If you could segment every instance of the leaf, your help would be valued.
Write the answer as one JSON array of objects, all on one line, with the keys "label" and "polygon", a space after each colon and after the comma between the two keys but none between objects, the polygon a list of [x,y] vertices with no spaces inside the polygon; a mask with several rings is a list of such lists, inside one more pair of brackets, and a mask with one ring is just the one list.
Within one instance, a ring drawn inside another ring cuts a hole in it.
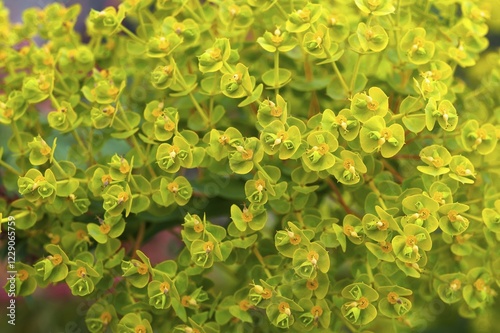
[{"label": "leaf", "polygon": [[277,77],[276,77],[274,69],[269,70],[265,72],[262,76],[262,81],[269,87],[268,89],[280,88],[286,84],[291,80],[291,76],[292,74],[289,70],[281,68],[279,68],[278,75]]}]

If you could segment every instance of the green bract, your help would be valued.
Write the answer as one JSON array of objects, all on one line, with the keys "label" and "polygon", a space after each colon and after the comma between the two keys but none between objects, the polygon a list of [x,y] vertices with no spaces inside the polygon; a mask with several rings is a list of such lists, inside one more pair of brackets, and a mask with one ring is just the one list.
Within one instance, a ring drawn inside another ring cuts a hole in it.
[{"label": "green bract", "polygon": [[367,14],[371,14],[377,16],[381,16],[390,14],[394,12],[395,8],[392,0],[379,0],[375,1],[371,0],[354,0],[356,6],[363,12]]},{"label": "green bract", "polygon": [[376,151],[380,151],[383,157],[388,158],[396,155],[403,146],[405,142],[405,136],[403,127],[398,124],[393,124],[388,127],[386,127],[385,119],[380,116],[373,116],[363,124],[360,133],[360,141],[363,151],[370,153]]},{"label": "green bract", "polygon": [[379,116],[384,117],[388,110],[388,97],[379,87],[373,87],[368,90],[368,94],[364,93],[359,93],[353,96],[351,100],[351,104],[350,109],[352,111],[352,115],[361,122],[365,122],[374,116]]},{"label": "green bract", "polygon": [[229,41],[226,37],[222,39],[218,39],[214,42],[213,46],[205,51],[202,55],[198,56],[199,62],[199,68],[202,73],[207,73],[214,72],[220,70],[223,66],[224,62],[229,59],[231,50]]},{"label": "green bract", "polygon": [[374,320],[377,315],[377,311],[374,305],[370,304],[379,298],[379,294],[371,287],[363,283],[355,283],[347,286],[342,290],[342,297],[345,299],[350,300],[343,304],[341,308],[342,314],[347,320],[356,325],[365,325]]},{"label": "green bract", "polygon": [[410,62],[417,65],[421,65],[427,63],[433,58],[435,50],[435,44],[425,39],[426,35],[426,30],[423,28],[417,27],[419,28],[412,29],[406,32],[402,39],[400,43],[400,48],[402,52],[405,52]]},{"label": "green bract", "polygon": [[439,331],[455,322],[470,330],[494,331],[499,325],[500,259],[500,53],[493,50],[500,26],[500,8],[494,0],[348,0],[326,1],[226,0],[121,0],[101,9],[55,2],[42,8],[27,8],[16,22],[10,21],[11,2],[0,2],[0,230],[7,272],[6,295],[18,310],[17,332],[31,331],[36,309],[51,311],[51,304],[62,292],[68,310],[51,319],[50,329],[74,331],[74,322],[86,324],[78,329],[101,333],[339,332],[345,333]]},{"label": "green bract", "polygon": [[419,155],[422,161],[428,165],[424,166],[418,166],[417,169],[423,173],[429,175],[433,176],[437,176],[442,175],[447,173],[451,170],[446,167],[451,161],[451,155],[447,149],[441,146],[437,145],[432,145],[422,149]]}]

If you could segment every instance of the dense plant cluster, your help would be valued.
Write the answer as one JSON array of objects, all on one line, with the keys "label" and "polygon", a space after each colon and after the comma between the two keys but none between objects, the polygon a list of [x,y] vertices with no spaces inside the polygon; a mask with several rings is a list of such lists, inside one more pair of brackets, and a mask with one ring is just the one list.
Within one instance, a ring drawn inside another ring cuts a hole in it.
[{"label": "dense plant cluster", "polygon": [[[96,301],[85,316],[89,332],[178,332],[275,332],[280,328],[296,331],[403,331],[423,326],[418,311],[435,298],[452,305],[461,316],[473,318],[492,307],[500,282],[499,124],[500,55],[491,54],[489,67],[480,82],[464,80],[488,45],[488,11],[479,0],[399,0],[269,1],[125,0],[117,7],[90,11],[86,19],[86,38],[73,30],[80,8],[56,4],[25,10],[22,24],[9,23],[7,9],[0,4],[0,130],[9,139],[0,147],[2,183],[7,193],[0,199],[1,223],[14,216],[20,245],[23,241],[23,262],[17,262],[16,294],[23,297],[52,284],[67,284],[73,295]],[[164,229],[176,230],[185,245],[176,259],[153,264],[140,249],[143,240]]]}]

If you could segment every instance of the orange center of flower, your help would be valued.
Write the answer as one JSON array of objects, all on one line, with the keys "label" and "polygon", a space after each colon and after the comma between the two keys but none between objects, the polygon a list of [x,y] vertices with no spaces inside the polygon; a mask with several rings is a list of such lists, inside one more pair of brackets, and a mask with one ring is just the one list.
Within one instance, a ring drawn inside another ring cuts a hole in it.
[{"label": "orange center of flower", "polygon": [[300,244],[301,240],[301,236],[292,232],[289,232],[289,238],[290,242],[292,245],[296,245]]},{"label": "orange center of flower", "polygon": [[56,266],[62,263],[62,256],[58,254],[54,254],[56,255],[53,255],[51,259],[50,259],[52,263]]},{"label": "orange center of flower", "polygon": [[311,280],[307,280],[306,284],[306,288],[309,290],[313,291],[317,289],[319,285],[318,281],[315,279]]},{"label": "orange center of flower", "polygon": [[246,160],[251,160],[253,157],[253,151],[249,149],[247,150],[243,150],[241,154],[243,159]]},{"label": "orange center of flower", "polygon": [[240,11],[240,7],[236,5],[231,5],[228,9],[230,14],[233,16],[234,16],[238,15]]},{"label": "orange center of flower", "polygon": [[454,291],[459,290],[461,287],[461,281],[457,279],[454,279],[450,284],[450,289],[452,289]]},{"label": "orange center of flower", "polygon": [[209,53],[210,57],[214,60],[220,60],[221,58],[221,50],[218,48],[212,48],[214,49],[210,49],[208,53]]},{"label": "orange center of flower", "polygon": [[473,284],[477,291],[483,291],[486,287],[485,282],[482,278],[478,278]]},{"label": "orange center of flower", "polygon": [[433,198],[436,202],[441,203],[443,202],[443,193],[441,192],[436,192],[433,194]]},{"label": "orange center of flower", "polygon": [[315,265],[319,259],[319,255],[316,251],[312,250],[308,252],[307,256],[307,260],[314,264]]},{"label": "orange center of flower", "polygon": [[44,82],[39,83],[39,86],[40,90],[45,91],[49,89],[50,87],[50,83],[46,81],[42,81]]},{"label": "orange center of flower", "polygon": [[112,106],[111,105],[104,107],[102,110],[102,112],[109,116],[113,115],[115,112],[115,108]]},{"label": "orange center of flower", "polygon": [[83,230],[78,230],[77,232],[76,230],[76,235],[77,239],[82,240],[86,238],[87,237],[87,233]]},{"label": "orange center of flower", "polygon": [[390,129],[389,128],[385,128],[380,131],[381,136],[385,138],[386,140],[392,137],[392,133]]},{"label": "orange center of flower", "polygon": [[304,21],[309,21],[310,19],[310,10],[308,9],[304,9],[302,10],[298,10],[297,13],[300,18]]},{"label": "orange center of flower", "polygon": [[325,155],[328,151],[329,153],[329,148],[328,144],[324,143],[323,143],[319,145],[317,150],[321,155]]},{"label": "orange center of flower", "polygon": [[79,267],[76,272],[78,277],[83,278],[85,278],[87,273],[85,267]]},{"label": "orange center of flower", "polygon": [[147,331],[144,325],[137,325],[134,330],[135,333],[147,333]]},{"label": "orange center of flower", "polygon": [[244,299],[239,302],[239,308],[244,311],[250,310],[248,309],[252,308],[252,306],[250,302],[248,300]]},{"label": "orange center of flower", "polygon": [[148,270],[148,268],[147,264],[143,263],[139,263],[137,266],[137,270],[140,275],[144,275],[147,274]]},{"label": "orange center of flower", "polygon": [[3,113],[4,117],[8,118],[12,118],[13,114],[13,109],[11,108],[7,109],[5,109]]},{"label": "orange center of flower", "polygon": [[203,231],[204,229],[203,223],[201,221],[197,215],[194,215],[194,228],[195,232],[199,233]]},{"label": "orange center of flower", "polygon": [[127,192],[120,192],[118,195],[118,200],[120,203],[125,202],[129,199],[129,196]]},{"label": "orange center of flower", "polygon": [[312,308],[310,312],[311,312],[312,315],[316,318],[320,317],[323,313],[323,309],[319,306],[316,306],[312,307]]},{"label": "orange center of flower", "polygon": [[359,236],[355,230],[353,226],[349,225],[345,224],[347,225],[344,225],[343,230],[344,234],[349,237],[358,237],[359,239]]},{"label": "orange center of flower", "polygon": [[206,254],[208,254],[212,252],[214,248],[214,244],[210,241],[208,241],[203,244],[203,250],[204,250]]},{"label": "orange center of flower", "polygon": [[355,166],[355,164],[353,160],[349,158],[348,158],[344,160],[343,165],[344,168],[349,171],[350,170]]},{"label": "orange center of flower", "polygon": [[458,219],[458,212],[454,210],[450,210],[447,215],[448,219],[452,222],[456,222]]},{"label": "orange center of flower", "polygon": [[101,314],[100,319],[103,324],[106,325],[111,322],[112,318],[111,314],[110,313],[106,311]]},{"label": "orange center of flower", "polygon": [[366,309],[370,303],[366,297],[362,297],[357,301],[358,305],[357,307],[361,309]]},{"label": "orange center of flower", "polygon": [[24,281],[28,279],[29,275],[28,271],[27,271],[23,269],[22,269],[17,272],[17,277],[18,277],[20,281]]},{"label": "orange center of flower", "polygon": [[167,120],[166,121],[164,125],[164,129],[169,132],[174,130],[175,128],[175,123],[169,119]]},{"label": "orange center of flower", "polygon": [[177,193],[179,189],[179,185],[175,182],[171,182],[173,183],[169,183],[167,187],[170,192],[175,194]]},{"label": "orange center of flower", "polygon": [[117,95],[119,91],[119,89],[117,87],[113,86],[108,89],[108,95],[110,95],[112,97]]},{"label": "orange center of flower", "polygon": [[181,304],[185,307],[189,307],[190,305],[191,297],[189,296],[183,296],[181,300]]},{"label": "orange center of flower", "polygon": [[369,100],[367,104],[367,108],[372,111],[376,111],[378,109],[379,105],[379,104],[376,100],[372,99],[370,100]]},{"label": "orange center of flower", "polygon": [[58,235],[51,235],[53,236],[49,236],[50,240],[51,240],[51,244],[58,244],[60,241],[60,236]]},{"label": "orange center of flower", "polygon": [[49,155],[51,151],[51,149],[48,145],[44,145],[40,150],[40,153],[45,156]]},{"label": "orange center of flower", "polygon": [[266,290],[265,288],[261,295],[263,299],[270,299],[272,296],[272,291],[270,289],[266,288]]},{"label": "orange center of flower", "polygon": [[279,35],[272,35],[271,38],[272,42],[277,46],[283,41],[283,36]]},{"label": "orange center of flower", "polygon": [[230,140],[230,138],[226,135],[222,135],[218,138],[218,142],[222,145],[228,144]]},{"label": "orange center of flower", "polygon": [[280,313],[284,313],[288,315],[290,315],[290,307],[288,303],[286,302],[282,302],[278,304],[278,309]]},{"label": "orange center of flower", "polygon": [[182,23],[176,22],[173,26],[173,30],[174,30],[176,34],[180,35],[183,31],[185,27],[184,26]]},{"label": "orange center of flower", "polygon": [[269,102],[271,108],[270,112],[272,116],[276,117],[280,117],[282,115],[283,111],[281,107],[280,106],[276,106],[273,102]]},{"label": "orange center of flower", "polygon": [[433,158],[432,164],[437,168],[439,168],[443,166],[444,164],[444,162],[442,158],[438,156],[439,157]]},{"label": "orange center of flower", "polygon": [[419,213],[419,218],[423,219],[424,220],[425,220],[430,217],[430,212],[427,208],[423,208],[419,210],[418,215]]},{"label": "orange center of flower", "polygon": [[168,293],[170,289],[170,284],[167,282],[163,282],[161,283],[159,288],[162,293]]},{"label": "orange center of flower", "polygon": [[245,207],[242,212],[242,219],[243,221],[248,223],[252,221],[253,219],[253,214]]},{"label": "orange center of flower", "polygon": [[99,227],[100,230],[102,234],[107,235],[109,232],[111,228],[108,223],[102,223]]},{"label": "orange center of flower", "polygon": [[112,177],[108,174],[107,174],[103,176],[102,175],[101,179],[103,186],[105,186],[109,185],[112,181]]},{"label": "orange center of flower", "polygon": [[381,220],[377,222],[377,228],[382,231],[386,230],[388,229],[389,223],[385,220]]},{"label": "orange center of flower", "polygon": [[406,245],[412,247],[417,244],[417,240],[415,236],[411,235],[406,237]]},{"label": "orange center of flower", "polygon": [[174,69],[175,68],[171,65],[166,65],[165,67],[164,65],[162,69],[164,73],[168,76],[170,76],[172,73]]},{"label": "orange center of flower", "polygon": [[380,246],[383,252],[386,253],[390,253],[392,250],[392,244],[389,242],[383,242],[379,244],[381,245]]},{"label": "orange center of flower", "polygon": [[399,297],[399,295],[397,293],[393,292],[389,292],[388,296],[387,294],[387,299],[389,303],[394,305],[394,304],[398,303]]},{"label": "orange center of flower", "polygon": [[158,117],[161,115],[162,115],[162,108],[161,110],[160,106],[159,106],[153,110],[151,114],[155,117],[157,118]]},{"label": "orange center of flower", "polygon": [[457,166],[455,170],[458,175],[462,176],[466,176],[466,170],[465,172],[466,168],[462,165],[458,165],[460,166]]},{"label": "orange center of flower", "polygon": [[128,161],[122,158],[121,160],[121,164],[119,169],[120,173],[125,174],[126,174],[130,171],[130,167]]}]

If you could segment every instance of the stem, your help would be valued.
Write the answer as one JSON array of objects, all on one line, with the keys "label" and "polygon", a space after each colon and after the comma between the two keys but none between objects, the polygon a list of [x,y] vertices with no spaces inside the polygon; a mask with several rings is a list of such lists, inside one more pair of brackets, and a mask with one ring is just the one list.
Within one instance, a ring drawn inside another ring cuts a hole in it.
[{"label": "stem", "polygon": [[[193,95],[192,92],[189,92],[189,97],[200,116],[207,125],[211,123],[207,115],[203,109],[196,100]],[[171,59],[169,59],[170,63],[174,63],[175,72],[178,74],[181,87],[187,90],[187,85],[185,80],[176,63],[176,62]],[[224,65],[226,64],[224,61]]]},{"label": "stem", "polygon": [[136,240],[133,248],[132,255],[135,259],[136,257],[136,251],[140,248],[142,241],[144,237],[145,231],[145,224],[147,224],[143,221],[141,221],[140,224]]},{"label": "stem", "polygon": [[194,2],[196,8],[200,13],[202,17],[204,22],[208,21],[207,20],[206,16],[201,5],[200,6],[200,2],[197,0],[192,1]]},{"label": "stem", "polygon": [[137,36],[131,31],[127,28],[125,26],[121,25],[120,27],[121,31],[122,31],[127,34],[130,38],[137,42],[141,44],[146,44],[146,42]]},{"label": "stem", "polygon": [[81,148],[83,149],[84,153],[84,154],[88,155],[89,154],[89,150],[88,149],[84,144],[82,140],[76,130],[77,129],[73,129],[71,132],[73,136]]},{"label": "stem", "polygon": [[278,83],[279,79],[279,52],[276,48],[276,50],[274,53],[274,67],[275,85],[275,95],[277,96],[279,93]]},{"label": "stem", "polygon": [[[340,71],[337,66],[336,61],[332,61],[332,66],[336,74],[337,75],[344,90],[347,95],[350,95],[352,90],[350,90]],[[325,53],[329,59],[332,59],[333,57],[329,49],[325,48],[324,49]],[[316,33],[316,28],[312,25],[311,26],[311,30]],[[354,80],[355,82],[355,77]]]},{"label": "stem", "polygon": [[24,152],[21,137],[20,139],[19,131],[18,129],[15,121],[13,121],[11,122],[12,126],[12,130],[17,144],[20,150],[21,154],[24,154]]},{"label": "stem", "polygon": [[497,193],[490,196],[486,196],[483,198],[479,198],[463,202],[463,203],[468,205],[476,203],[485,201],[486,200],[490,200],[496,198],[500,198],[500,193]]},{"label": "stem", "polygon": [[276,1],[275,4],[274,4],[281,14],[285,20],[288,19],[288,15],[281,5],[280,6],[279,1]]},{"label": "stem", "polygon": [[326,178],[326,181],[331,189],[333,190],[337,198],[338,202],[342,207],[346,213],[354,215],[358,217],[361,217],[358,213],[354,212],[346,203],[343,198],[342,195],[339,190],[334,181],[330,178]]},{"label": "stem", "polygon": [[382,159],[382,163],[387,170],[391,172],[391,173],[396,179],[399,183],[401,183],[405,180],[404,179],[395,168],[392,167],[387,161],[388,160]]},{"label": "stem", "polygon": [[387,210],[387,208],[380,192],[376,187],[372,178],[368,183],[369,183],[369,186],[372,190],[377,196],[380,204],[381,204],[381,207],[385,210]]},{"label": "stem", "polygon": [[59,109],[60,108],[60,104],[59,103],[52,93],[52,91],[49,96],[50,99],[52,104],[57,108],[55,109]]},{"label": "stem", "polygon": [[4,167],[11,172],[18,176],[21,176],[21,173],[15,169],[9,164],[5,162],[2,160],[0,160],[0,165]]},{"label": "stem", "polygon": [[64,80],[64,78],[62,77],[60,72],[56,69],[54,71],[57,78],[66,91],[66,93],[70,90],[68,86]]},{"label": "stem", "polygon": [[358,73],[361,60],[361,54],[359,54],[354,67],[353,74],[350,84],[350,90],[348,91],[352,92],[354,91],[355,81],[356,83],[356,78]]},{"label": "stem", "polygon": [[70,178],[64,170],[60,165],[55,158],[53,158],[52,162],[52,166],[53,164],[58,170],[60,172],[66,177],[64,178]]},{"label": "stem", "polygon": [[[339,70],[337,65],[336,62],[332,62],[332,66],[335,72],[339,79],[342,86],[347,94],[350,95],[350,91],[342,75]],[[325,52],[329,55],[329,51],[327,52]],[[324,50],[326,51],[326,49]]]},{"label": "stem", "polygon": [[[14,219],[18,219],[23,217],[29,214],[29,212],[30,211],[27,210],[23,211],[17,215],[12,216]],[[9,222],[9,216],[0,220],[0,224],[2,223]]]},{"label": "stem", "polygon": [[463,212],[459,214],[462,215],[471,220],[477,221],[478,222],[483,223],[483,220],[482,219],[471,214],[470,214]]},{"label": "stem", "polygon": [[255,167],[256,165],[257,170],[264,174],[264,176],[269,182],[274,184],[275,182],[263,168],[258,162],[254,162]]},{"label": "stem", "polygon": [[193,17],[195,20],[201,23],[204,21],[190,8],[190,5],[186,5],[186,3],[185,2],[182,8],[187,10]]},{"label": "stem", "polygon": [[255,255],[259,262],[262,266],[267,277],[271,279],[272,275],[266,265],[263,258],[256,245],[255,244],[252,248],[252,251],[254,255]]},{"label": "stem", "polygon": [[210,124],[210,121],[204,110],[201,107],[194,97],[192,93],[190,91],[189,96],[195,108],[203,120],[207,125]]},{"label": "stem", "polygon": [[367,260],[365,264],[365,265],[369,279],[369,280],[371,284],[375,285],[375,282],[373,274],[372,269],[369,264]]},{"label": "stem", "polygon": [[[152,177],[155,178],[156,174],[150,164],[148,164],[148,159],[146,155],[144,153],[142,147],[137,140],[136,136],[132,134],[131,138],[132,144],[139,156],[139,157],[147,167]],[[126,120],[127,119],[121,120],[120,118],[116,117],[117,121],[121,122],[126,128],[127,130],[131,130],[132,129]],[[125,116],[123,112],[119,112],[120,110],[123,111],[122,107],[121,109],[121,105],[118,101],[116,108],[117,106],[117,112],[119,116],[124,117]]]},{"label": "stem", "polygon": [[478,244],[471,242],[471,245],[476,251],[482,253],[480,254],[484,254],[488,251],[486,250],[478,245]]}]

